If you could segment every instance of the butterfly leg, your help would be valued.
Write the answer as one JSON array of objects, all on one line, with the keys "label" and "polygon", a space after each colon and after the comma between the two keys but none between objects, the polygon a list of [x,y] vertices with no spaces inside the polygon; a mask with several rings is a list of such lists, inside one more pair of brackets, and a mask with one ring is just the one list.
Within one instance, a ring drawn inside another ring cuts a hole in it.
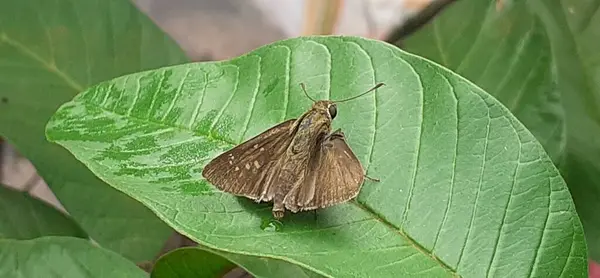
[{"label": "butterfly leg", "polygon": [[275,218],[279,220],[280,219],[284,217],[285,212],[285,208],[283,203],[281,202],[274,202],[273,208],[272,209],[272,213]]},{"label": "butterfly leg", "polygon": [[376,182],[380,182],[380,180],[375,178],[370,177],[365,174],[364,176],[365,178],[370,180],[371,181]]},{"label": "butterfly leg", "polygon": [[338,128],[333,132],[329,134],[324,138],[322,142],[324,147],[331,147],[334,145],[330,143],[332,137],[341,137],[343,140],[344,136],[344,135],[340,128]]}]

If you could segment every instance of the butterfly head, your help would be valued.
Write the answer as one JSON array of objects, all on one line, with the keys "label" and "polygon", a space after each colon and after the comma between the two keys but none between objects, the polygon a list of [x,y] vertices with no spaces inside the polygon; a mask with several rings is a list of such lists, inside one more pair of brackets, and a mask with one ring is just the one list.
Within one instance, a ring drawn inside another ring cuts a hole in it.
[{"label": "butterfly head", "polygon": [[326,100],[318,100],[320,101],[315,101],[312,106],[312,110],[316,110],[329,115],[332,120],[336,117],[337,113],[337,108],[336,104],[332,101]]}]

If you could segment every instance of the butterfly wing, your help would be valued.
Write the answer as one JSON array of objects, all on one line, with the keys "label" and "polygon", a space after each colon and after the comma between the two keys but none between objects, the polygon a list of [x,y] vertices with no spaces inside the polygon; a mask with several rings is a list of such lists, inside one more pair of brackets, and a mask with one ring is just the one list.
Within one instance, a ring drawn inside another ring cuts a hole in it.
[{"label": "butterfly wing", "polygon": [[269,201],[273,196],[265,196],[266,189],[272,179],[276,164],[280,155],[284,153],[293,138],[293,133],[291,129],[294,128],[295,119],[291,119],[275,126],[251,139],[216,157],[204,167],[202,174],[209,182],[221,190],[235,195],[244,196],[259,201]]},{"label": "butterfly wing", "polygon": [[345,202],[357,196],[364,179],[364,171],[361,164],[345,141],[344,134],[340,131],[336,131],[323,141],[320,151],[315,153],[312,158],[311,168],[307,169],[307,179],[300,187],[294,188],[286,198],[285,202],[287,208],[292,211],[309,210],[326,207]]}]

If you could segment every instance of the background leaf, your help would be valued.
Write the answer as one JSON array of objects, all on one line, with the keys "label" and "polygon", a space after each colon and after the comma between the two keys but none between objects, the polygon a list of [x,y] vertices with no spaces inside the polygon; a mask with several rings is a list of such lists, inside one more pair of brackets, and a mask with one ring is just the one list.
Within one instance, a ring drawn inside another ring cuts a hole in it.
[{"label": "background leaf", "polygon": [[405,49],[433,60],[455,71],[469,79],[503,102],[533,133],[560,167],[572,194],[584,226],[590,254],[596,261],[600,260],[600,221],[596,214],[600,209],[600,136],[600,114],[597,108],[600,104],[600,86],[595,80],[600,68],[600,56],[597,50],[597,42],[600,35],[600,19],[596,16],[600,8],[600,2],[579,0],[569,1],[548,0],[505,1],[502,9],[497,11],[495,1],[465,0],[452,5],[428,25],[403,42]]},{"label": "background leaf", "polygon": [[323,277],[323,276],[297,265],[281,260],[266,258],[260,258],[249,256],[244,256],[236,254],[219,251],[215,252],[225,257],[239,265],[255,277],[257,278],[282,277],[314,278]]},{"label": "background leaf", "polygon": [[48,277],[80,278],[85,277],[126,277],[130,278],[141,277],[147,277],[147,275],[133,263],[113,252],[93,245],[88,240],[70,237],[43,237],[31,240],[12,240],[0,239],[0,277],[37,277],[41,278]]},{"label": "background leaf", "polygon": [[190,277],[205,278],[221,277],[236,266],[226,259],[213,253],[194,247],[187,247],[174,250],[162,256],[155,264],[152,270],[151,277],[156,278],[166,277],[171,278],[179,278]]},{"label": "background leaf", "polygon": [[[228,252],[283,259],[327,276],[414,275],[445,277],[454,273],[465,277],[586,275],[586,249],[581,226],[564,182],[538,142],[502,105],[470,82],[436,65],[381,42],[349,37],[312,37],[280,41],[233,60],[215,63],[195,63],[129,75],[96,85],[61,107],[47,126],[47,138],[65,147],[102,179],[144,203],[178,231],[208,247]],[[201,178],[202,166],[219,153],[285,119],[298,116],[312,104],[300,90],[299,82],[305,82],[313,98],[338,99],[358,94],[380,81],[387,84],[376,93],[341,105],[333,128],[342,127],[353,149],[370,175],[381,179],[380,183],[366,182],[357,200],[320,211],[316,221],[311,213],[288,215],[282,231],[263,230],[260,223],[271,216],[270,207],[216,191]]]},{"label": "background leaf", "polygon": [[0,238],[15,239],[31,239],[44,236],[69,236],[87,238],[86,233],[71,218],[47,203],[31,196],[27,193],[14,190],[2,185],[0,185],[0,216]]},{"label": "background leaf", "polygon": [[566,164],[561,170],[566,178],[576,204],[578,212],[586,229],[585,233],[591,257],[596,261],[600,261],[600,221],[596,215],[600,208],[600,135],[600,113],[598,109],[600,105],[600,84],[597,79],[600,71],[600,54],[597,49],[597,43],[600,36],[600,19],[597,15],[600,10],[600,1],[584,1],[580,0],[571,2],[552,0],[531,2],[531,9],[535,11],[545,25],[552,45],[558,84],[563,96],[567,119],[568,141],[567,149],[568,153]]},{"label": "background leaf", "polygon": [[155,278],[168,277],[176,277],[180,278],[189,277],[221,277],[224,273],[233,268],[236,264],[242,267],[255,277],[259,278],[264,277],[323,277],[304,269],[284,261],[265,258],[260,258],[211,250],[207,250],[197,247],[188,247],[175,250],[161,257],[156,263],[152,271],[151,277]]},{"label": "background leaf", "polygon": [[152,259],[172,231],[146,208],[137,202],[100,181],[66,151],[44,140],[44,126],[55,110],[62,104],[90,85],[123,74],[182,62],[186,60],[178,46],[166,36],[128,1],[110,0],[61,1],[57,0],[30,0],[26,1],[0,1],[0,90],[0,136],[4,137],[32,162],[62,204],[92,238],[104,246],[123,254],[132,260],[139,261]]}]

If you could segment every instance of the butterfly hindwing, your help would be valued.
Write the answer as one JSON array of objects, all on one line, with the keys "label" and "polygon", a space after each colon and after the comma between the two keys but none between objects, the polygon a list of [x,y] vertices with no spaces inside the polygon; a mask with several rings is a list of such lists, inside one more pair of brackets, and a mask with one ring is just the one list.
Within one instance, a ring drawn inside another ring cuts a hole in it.
[{"label": "butterfly hindwing", "polygon": [[362,166],[360,162],[345,141],[344,134],[340,131],[336,131],[326,138],[321,144],[321,150],[313,155],[311,166],[308,170],[308,177],[301,187],[291,191],[289,196],[286,196],[286,207],[292,211],[309,210],[326,207],[345,202],[357,196],[364,179],[364,174]]}]

